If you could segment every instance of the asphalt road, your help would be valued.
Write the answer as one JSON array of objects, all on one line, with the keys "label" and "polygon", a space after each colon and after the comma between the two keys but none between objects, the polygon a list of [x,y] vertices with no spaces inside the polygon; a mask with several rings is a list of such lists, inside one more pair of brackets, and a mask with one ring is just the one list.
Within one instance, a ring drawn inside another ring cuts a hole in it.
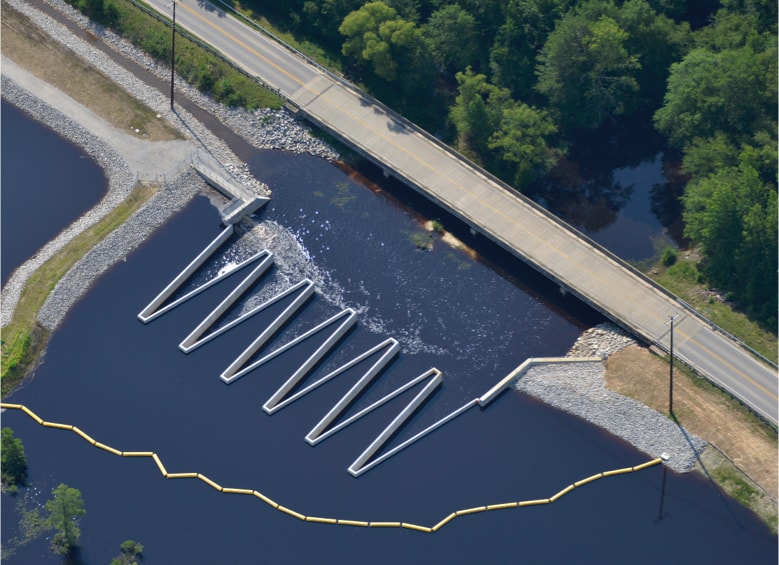
[{"label": "asphalt road", "polygon": [[[514,193],[421,130],[392,113],[349,84],[330,75],[225,12],[206,3],[187,0],[176,5],[176,22],[293,102],[313,121],[331,132],[498,243],[525,260],[646,341],[670,349],[670,318],[678,314],[674,324],[674,354],[776,425],[778,412],[777,369],[760,361],[651,282],[537,206]],[[155,9],[170,15],[172,9],[161,0],[150,0]]]}]

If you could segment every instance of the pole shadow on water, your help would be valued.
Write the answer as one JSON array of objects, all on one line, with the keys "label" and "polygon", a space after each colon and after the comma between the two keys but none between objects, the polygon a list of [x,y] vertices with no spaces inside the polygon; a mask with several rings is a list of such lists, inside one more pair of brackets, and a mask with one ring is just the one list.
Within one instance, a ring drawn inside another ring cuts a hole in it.
[{"label": "pole shadow on water", "polygon": [[667,466],[663,463],[663,471],[661,487],[660,502],[659,510],[657,519],[655,520],[655,524],[659,524],[659,522],[663,520],[664,515],[663,508],[664,510],[664,505],[665,491],[667,475]]}]

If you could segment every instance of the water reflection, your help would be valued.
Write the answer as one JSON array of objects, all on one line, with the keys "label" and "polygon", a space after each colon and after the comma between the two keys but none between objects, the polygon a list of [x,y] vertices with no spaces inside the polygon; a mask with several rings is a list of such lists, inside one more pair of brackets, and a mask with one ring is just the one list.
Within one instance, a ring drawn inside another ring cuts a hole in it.
[{"label": "water reflection", "polygon": [[2,248],[2,284],[6,283],[13,271],[62,230],[99,201],[107,189],[107,182],[101,168],[80,149],[58,136],[45,126],[28,118],[23,112],[4,100],[0,111],[2,115],[2,200],[1,236]]},{"label": "water reflection", "polygon": [[646,261],[658,256],[660,250],[667,245],[683,245],[680,197],[684,182],[678,171],[678,156],[665,153],[659,135],[645,127],[617,127],[614,131],[587,132],[585,138],[577,140],[575,152],[560,162],[550,174],[530,188],[529,195],[543,206],[622,258],[629,261]]},{"label": "water reflection", "polygon": [[[201,472],[224,486],[261,490],[281,504],[310,515],[434,524],[455,509],[550,496],[575,480],[606,470],[643,463],[647,456],[586,423],[519,394],[506,393],[487,410],[473,410],[357,480],[344,469],[398,412],[394,402],[312,449],[302,439],[350,383],[332,383],[270,418],[260,406],[300,363],[299,355],[284,355],[228,387],[217,375],[263,327],[262,319],[245,323],[189,356],[177,351],[178,342],[224,297],[224,289],[206,293],[145,327],[134,316],[219,230],[215,209],[199,198],[146,243],[103,276],[55,333],[37,377],[8,400],[28,405],[46,419],[75,424],[98,440],[123,450],[157,451],[169,472]],[[667,475],[662,522],[655,524],[663,485],[661,469],[595,483],[550,506],[463,516],[432,536],[403,530],[351,528],[301,522],[265,506],[256,497],[220,494],[197,480],[165,481],[152,461],[121,458],[94,448],[74,434],[42,428],[23,414],[5,413],[2,420],[24,440],[32,478],[43,494],[62,481],[82,490],[88,514],[81,521],[83,562],[108,563],[123,539],[140,540],[150,563],[374,563],[653,562],[661,560],[764,563],[775,561],[776,540],[747,512],[695,476]],[[437,240],[431,251],[417,251],[407,234],[420,229],[418,215],[367,189],[318,159],[263,152],[251,165],[275,191],[275,198],[245,235],[274,246],[289,263],[275,275],[312,273],[321,289],[300,321],[308,327],[344,303],[361,309],[359,327],[340,344],[343,357],[390,336],[403,340],[404,350],[379,385],[391,388],[393,381],[435,366],[445,373],[442,391],[401,434],[407,434],[481,392],[527,357],[564,353],[587,321],[570,313],[584,310],[524,265],[475,236],[473,246],[485,261],[481,263]],[[47,553],[46,539],[21,550],[10,563],[57,563],[60,559]],[[237,248],[209,266],[215,272],[243,256]],[[17,518],[3,494],[3,530]],[[336,355],[317,368],[312,380],[342,360]],[[443,224],[467,235],[467,230],[443,216]]]}]

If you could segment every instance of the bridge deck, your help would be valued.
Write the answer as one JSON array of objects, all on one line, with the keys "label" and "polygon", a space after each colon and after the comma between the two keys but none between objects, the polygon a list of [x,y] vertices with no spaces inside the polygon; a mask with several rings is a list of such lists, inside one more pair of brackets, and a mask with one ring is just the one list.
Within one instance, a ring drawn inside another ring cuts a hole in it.
[{"label": "bridge deck", "polygon": [[[777,376],[775,368],[759,361],[673,297],[619,259],[472,164],[440,142],[346,82],[330,74],[260,32],[248,30],[246,24],[200,3],[196,6],[181,2],[179,13],[181,23],[247,71],[275,89],[314,122],[328,130],[391,173],[411,185],[472,226],[650,344],[669,349],[669,318],[680,313],[674,324],[674,353],[682,360],[736,396],[768,420],[777,423]],[[167,13],[161,0],[151,0],[159,11]]]}]

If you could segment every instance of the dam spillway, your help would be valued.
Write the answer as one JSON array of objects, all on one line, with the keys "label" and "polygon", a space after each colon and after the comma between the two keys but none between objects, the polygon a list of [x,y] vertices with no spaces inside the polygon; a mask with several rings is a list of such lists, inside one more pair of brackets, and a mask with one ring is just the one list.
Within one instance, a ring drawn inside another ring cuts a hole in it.
[{"label": "dam spillway", "polygon": [[242,272],[249,271],[179,344],[179,348],[185,355],[226,334],[233,328],[274,305],[284,302],[285,306],[220,374],[219,378],[228,385],[248,375],[266,363],[316,336],[325,335],[324,339],[262,405],[263,411],[271,415],[364,362],[374,360],[354,383],[329,409],[305,436],[305,441],[314,446],[349,426],[394,399],[413,390],[418,390],[346,469],[355,478],[374,468],[474,407],[484,409],[534,365],[541,363],[578,362],[578,358],[539,358],[526,360],[479,397],[469,400],[415,434],[383,452],[391,440],[429,400],[433,398],[444,382],[443,373],[434,367],[410,379],[352,415],[347,414],[357,398],[371,388],[401,350],[399,343],[395,338],[389,338],[350,359],[311,384],[304,383],[307,376],[329,356],[337,350],[338,345],[358,321],[358,313],[349,307],[343,309],[270,352],[262,351],[285,326],[294,326],[294,319],[316,295],[314,282],[307,278],[295,282],[223,325],[218,324],[252,288],[259,285],[274,263],[274,255],[267,249],[255,253],[178,297],[176,293],[219,251],[234,234],[235,226],[229,225],[177,275],[138,315],[138,319],[146,324],[188,301],[214,285],[221,284]]}]

